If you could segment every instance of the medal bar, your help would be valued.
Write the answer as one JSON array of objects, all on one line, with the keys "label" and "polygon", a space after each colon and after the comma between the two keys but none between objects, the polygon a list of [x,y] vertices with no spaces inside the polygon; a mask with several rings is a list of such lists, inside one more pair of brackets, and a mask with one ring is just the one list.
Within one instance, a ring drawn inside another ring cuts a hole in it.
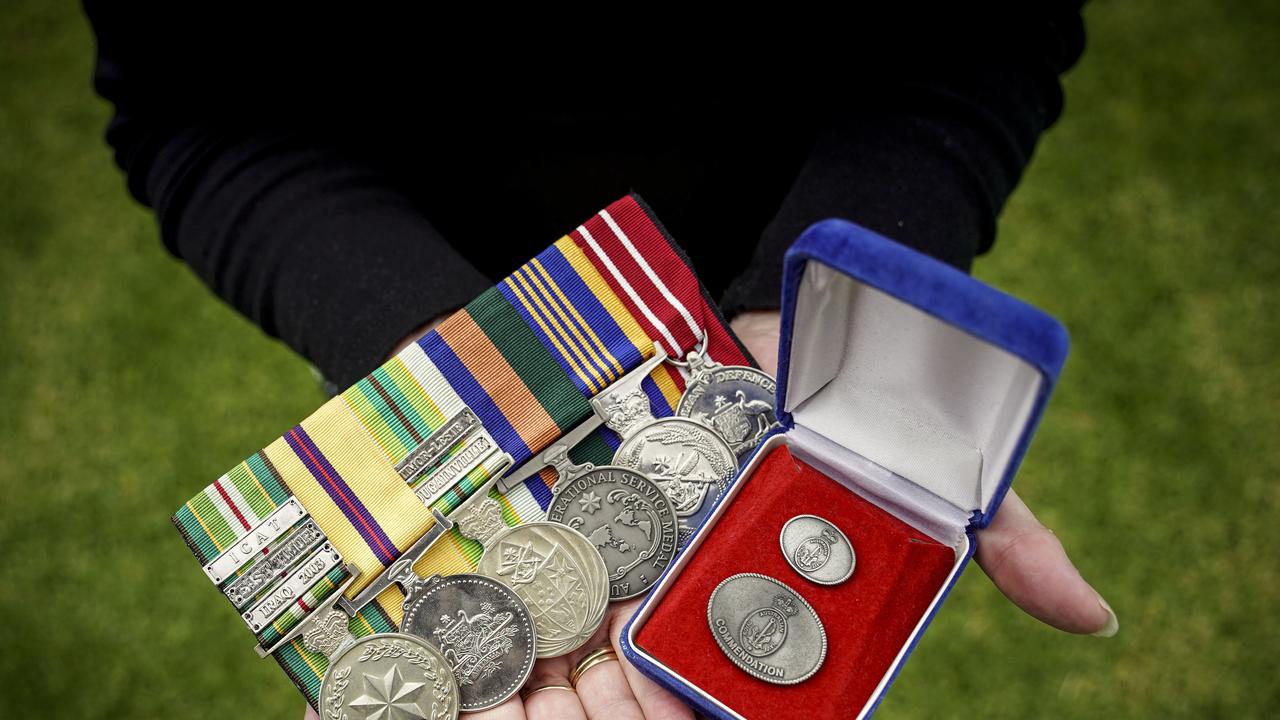
[{"label": "medal bar", "polygon": [[268,545],[289,531],[296,522],[308,514],[299,501],[292,497],[261,522],[210,562],[204,566],[204,572],[214,584],[221,584],[247,562],[266,549]]},{"label": "medal bar", "polygon": [[456,443],[482,424],[473,411],[465,407],[451,417],[437,430],[428,437],[403,460],[396,465],[396,470],[406,482],[413,484],[418,474],[438,463]]},{"label": "medal bar", "polygon": [[289,570],[298,559],[310,552],[326,538],[313,519],[307,518],[300,526],[285,538],[283,542],[268,552],[270,553],[250,567],[248,571],[226,587],[223,592],[238,610],[242,610],[253,601],[256,596],[274,582],[285,578]]},{"label": "medal bar", "polygon": [[[507,493],[519,483],[536,474],[548,466],[557,467],[561,457],[603,424],[609,424],[610,416],[600,400],[630,390],[640,391],[641,382],[666,359],[667,355],[660,344],[655,343],[653,356],[616,380],[590,400],[593,411],[592,415],[568,432],[541,453],[514,470],[500,477],[497,482],[500,492]],[[646,401],[645,410],[647,418],[648,406]]]},{"label": "medal bar", "polygon": [[436,540],[453,527],[453,523],[436,509],[431,510],[437,522],[423,535],[394,562],[375,578],[353,599],[340,598],[337,604],[352,617],[364,606],[392,585],[399,585],[407,596],[415,583],[421,582],[422,578],[414,572],[413,567]]},{"label": "medal bar", "polygon": [[318,580],[342,562],[342,558],[329,543],[325,543],[301,564],[288,578],[269,593],[250,610],[241,615],[252,632],[258,632],[277,617]]}]

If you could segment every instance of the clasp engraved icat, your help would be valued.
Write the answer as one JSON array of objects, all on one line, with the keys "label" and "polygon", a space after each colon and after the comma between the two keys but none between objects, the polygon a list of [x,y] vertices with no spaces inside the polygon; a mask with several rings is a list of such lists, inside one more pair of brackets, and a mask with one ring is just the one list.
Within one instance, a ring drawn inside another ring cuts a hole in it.
[{"label": "clasp engraved icat", "polygon": [[289,531],[297,521],[307,516],[307,512],[296,498],[290,497],[287,501],[274,510],[270,515],[224,551],[217,557],[204,566],[204,570],[209,579],[216,584],[221,584],[243,565],[266,549],[268,545]]},{"label": "clasp engraved icat", "polygon": [[258,594],[274,582],[284,578],[290,567],[299,559],[319,545],[325,538],[313,519],[308,518],[267,555],[254,564],[242,575],[224,588],[224,593],[240,611],[252,602]]}]

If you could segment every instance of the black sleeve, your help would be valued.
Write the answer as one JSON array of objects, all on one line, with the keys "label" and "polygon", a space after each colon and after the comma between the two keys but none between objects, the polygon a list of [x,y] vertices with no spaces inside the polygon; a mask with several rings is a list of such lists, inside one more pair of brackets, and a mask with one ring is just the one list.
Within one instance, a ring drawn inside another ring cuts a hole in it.
[{"label": "black sleeve", "polygon": [[153,82],[134,83],[150,75],[130,62],[164,63],[162,53],[152,57],[120,45],[137,40],[106,7],[87,1],[86,8],[99,38],[94,87],[116,107],[106,134],[134,197],[155,210],[163,243],[224,300],[313,363],[331,381],[343,389],[377,366],[398,340],[429,319],[463,305],[492,284],[434,229],[416,206],[369,165],[319,138],[224,117],[187,113],[166,103],[164,88]]},{"label": "black sleeve", "polygon": [[[749,267],[726,288],[721,304],[727,318],[743,310],[779,308],[783,257],[790,244],[814,221],[841,216],[968,272],[975,255],[988,251],[994,241],[996,218],[1027,165],[1040,134],[1060,116],[1063,101],[1059,76],[1074,64],[1083,51],[1084,31],[1078,2],[1029,18],[959,23],[946,31],[901,38],[897,56],[884,59],[895,66],[869,87],[847,87],[836,73],[813,73],[824,81],[810,92],[811,106],[829,108],[809,154],[773,220],[764,229]],[[815,53],[812,63],[839,68],[839,58]]]}]

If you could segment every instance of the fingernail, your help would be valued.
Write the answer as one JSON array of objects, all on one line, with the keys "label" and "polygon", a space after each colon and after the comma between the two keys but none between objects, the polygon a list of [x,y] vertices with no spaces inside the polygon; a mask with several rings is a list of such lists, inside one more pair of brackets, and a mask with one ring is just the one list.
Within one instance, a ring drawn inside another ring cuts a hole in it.
[{"label": "fingernail", "polygon": [[1098,600],[1101,606],[1108,614],[1109,618],[1105,626],[1090,635],[1101,637],[1112,637],[1117,634],[1119,627],[1118,617],[1106,600],[1099,595]]}]

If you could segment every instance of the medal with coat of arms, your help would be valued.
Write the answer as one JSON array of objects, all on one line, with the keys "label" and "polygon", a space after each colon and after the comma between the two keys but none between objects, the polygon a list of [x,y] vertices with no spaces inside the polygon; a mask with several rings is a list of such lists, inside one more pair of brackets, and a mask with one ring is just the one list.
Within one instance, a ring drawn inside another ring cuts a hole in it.
[{"label": "medal with coat of arms", "polygon": [[481,541],[486,549],[477,566],[477,573],[499,580],[514,590],[527,605],[533,617],[537,633],[537,658],[556,657],[573,651],[590,639],[603,621],[609,598],[606,565],[600,554],[587,538],[574,529],[555,522],[531,522],[506,529]]},{"label": "medal with coat of arms", "polygon": [[498,705],[516,693],[528,677],[535,661],[536,631],[531,614],[522,599],[503,583],[479,574],[464,573],[447,576],[434,576],[414,586],[404,603],[403,631],[428,641],[439,649],[455,678],[460,696],[459,707],[462,712],[478,711]]},{"label": "medal with coat of arms", "polygon": [[693,419],[714,429],[730,445],[740,463],[761,442],[770,429],[778,425],[775,408],[776,380],[759,369],[746,366],[723,366],[707,358],[705,350],[690,352],[686,362],[691,374],[676,410],[676,416]]}]

